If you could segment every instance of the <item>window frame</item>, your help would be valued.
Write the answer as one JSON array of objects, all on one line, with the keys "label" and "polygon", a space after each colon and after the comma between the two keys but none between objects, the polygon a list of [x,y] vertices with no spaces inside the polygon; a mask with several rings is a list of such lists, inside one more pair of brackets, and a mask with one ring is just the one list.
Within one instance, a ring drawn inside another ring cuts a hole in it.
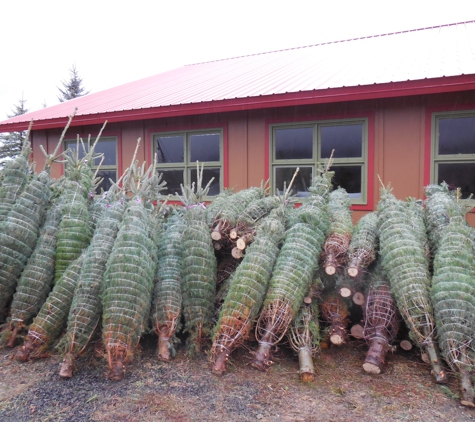
[{"label": "window frame", "polygon": [[[269,171],[271,191],[275,193],[276,168],[283,167],[305,167],[312,166],[314,178],[317,164],[324,164],[328,159],[321,159],[321,128],[325,126],[341,126],[355,124],[362,124],[362,146],[361,157],[333,158],[333,166],[345,166],[356,165],[361,166],[361,198],[350,198],[351,205],[361,209],[371,205],[369,203],[372,194],[369,177],[370,161],[370,116],[363,117],[333,118],[289,122],[269,123]],[[294,128],[302,128],[304,127],[312,127],[312,158],[306,159],[297,159],[279,160],[274,158],[276,139],[275,133],[277,129]]]},{"label": "window frame", "polygon": [[[441,164],[452,164],[471,163],[475,164],[475,153],[471,154],[439,154],[439,125],[438,123],[440,119],[456,118],[471,117],[475,117],[475,109],[469,109],[465,110],[439,111],[431,113],[431,145],[430,176],[430,183],[438,184],[438,166]],[[475,200],[473,200],[474,205],[475,207]]]},{"label": "window frame", "polygon": [[[100,166],[95,164],[91,167],[95,172],[98,168],[105,171],[115,171],[115,181],[117,182],[118,178],[119,168],[119,140],[118,136],[110,135],[105,136],[101,136],[98,142],[98,144],[104,141],[115,141],[115,165],[108,165],[100,164]],[[66,151],[69,147],[69,145],[78,143],[77,138],[73,139],[67,139],[63,140],[63,151]],[[89,137],[85,139],[81,138],[83,142],[88,145],[88,149],[94,143],[97,137]],[[81,142],[79,142],[80,146],[81,148]]]},{"label": "window frame", "polygon": [[[219,192],[222,192],[224,188],[224,169],[225,165],[224,160],[224,132],[223,128],[217,127],[211,127],[212,128],[189,129],[166,131],[154,131],[150,133],[152,148],[152,157],[155,157],[157,149],[157,139],[161,136],[169,137],[182,135],[184,138],[184,158],[183,163],[179,162],[167,163],[157,163],[157,171],[161,173],[167,170],[184,170],[184,185],[191,185],[191,171],[196,169],[196,161],[190,162],[190,138],[192,135],[209,134],[219,134],[219,161],[214,161],[200,162],[200,165],[203,165],[204,170],[219,168],[220,173],[219,188]],[[203,198],[208,201],[213,199],[216,195],[208,195]],[[164,176],[162,180],[166,180]]]}]

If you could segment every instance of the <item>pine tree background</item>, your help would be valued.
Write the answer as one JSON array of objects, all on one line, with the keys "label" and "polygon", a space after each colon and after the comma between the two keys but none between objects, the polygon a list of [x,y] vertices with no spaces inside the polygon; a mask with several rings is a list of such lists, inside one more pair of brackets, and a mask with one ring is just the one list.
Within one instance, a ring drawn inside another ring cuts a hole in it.
[{"label": "pine tree background", "polygon": [[[15,158],[21,151],[24,138],[26,132],[12,132],[10,133],[4,133],[0,134],[0,170],[4,167],[6,161],[10,159]],[[13,107],[10,114],[7,114],[7,117],[10,118],[21,115],[25,114],[29,111],[26,107],[26,101],[23,97]]]},{"label": "pine tree background", "polygon": [[58,97],[58,101],[62,102],[66,101],[89,94],[90,91],[86,91],[85,87],[83,85],[83,81],[78,72],[75,63],[69,70],[70,76],[67,81],[61,81],[62,85],[62,88],[58,87],[61,94]]}]

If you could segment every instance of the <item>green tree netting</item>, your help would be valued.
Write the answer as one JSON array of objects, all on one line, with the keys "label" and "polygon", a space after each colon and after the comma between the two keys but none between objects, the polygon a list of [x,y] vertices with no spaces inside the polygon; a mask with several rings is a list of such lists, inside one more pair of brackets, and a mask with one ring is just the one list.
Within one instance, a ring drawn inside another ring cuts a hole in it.
[{"label": "green tree netting", "polygon": [[78,257],[66,270],[53,288],[47,299],[43,304],[38,314],[34,319],[29,328],[28,334],[22,347],[16,354],[16,358],[22,360],[27,360],[31,357],[41,357],[46,348],[52,344],[52,342],[58,338],[61,332],[66,325],[69,311],[73,298],[75,289],[78,282],[81,269],[84,261],[85,253]]},{"label": "green tree netting", "polygon": [[153,298],[153,304],[152,325],[159,338],[158,343],[158,359],[167,361],[170,360],[170,356],[175,354],[174,347],[174,343],[176,343],[175,334],[180,328],[180,320],[182,304],[182,285],[184,231],[186,227],[183,217],[176,211],[173,215],[168,218],[165,227],[158,249],[158,263]]},{"label": "green tree netting", "polygon": [[43,223],[46,207],[49,200],[50,188],[50,177],[48,171],[43,171],[38,175],[34,175],[23,191],[4,221],[0,223],[0,316],[14,292],[20,275],[36,244],[40,228]]},{"label": "green tree netting", "polygon": [[62,213],[62,217],[59,228],[55,261],[55,277],[54,282],[56,283],[73,260],[74,261],[88,246],[92,236],[90,217],[87,205],[87,201],[83,187],[77,182],[72,180],[66,179],[63,185],[63,192],[60,204]]},{"label": "green tree netting", "polygon": [[434,184],[426,186],[424,190],[426,196],[425,205],[428,237],[432,254],[435,254],[436,247],[439,242],[443,230],[449,223],[448,209],[452,206],[455,198],[454,193],[449,191],[448,186],[445,182],[435,186]]},{"label": "green tree netting", "polygon": [[98,222],[90,246],[86,249],[83,264],[69,313],[66,332],[58,345],[58,349],[63,350],[66,354],[61,366],[60,375],[69,379],[72,375],[75,358],[86,348],[100,321],[102,313],[102,302],[101,298],[103,283],[103,278],[107,261],[111,253],[125,208],[125,201],[121,199],[106,205],[104,212]]},{"label": "green tree netting", "polygon": [[40,231],[39,237],[36,246],[27,263],[20,277],[12,302],[10,309],[10,319],[8,327],[5,331],[8,335],[8,345],[13,348],[18,331],[25,327],[38,312],[45,301],[51,289],[54,275],[54,261],[56,250],[56,242],[59,223],[61,214],[58,206],[53,204],[47,211],[45,221]]},{"label": "green tree netting", "polygon": [[[474,402],[474,391],[471,376],[474,368],[475,304],[475,264],[474,245],[472,240],[474,229],[468,226],[464,218],[459,211],[449,212],[449,223],[438,234],[437,246],[434,261],[434,273],[432,281],[431,295],[435,314],[439,344],[444,358],[453,370],[460,373],[461,389],[464,401],[473,406]],[[454,203],[448,210],[457,208]]]},{"label": "green tree netting", "polygon": [[269,216],[264,217],[257,229],[255,240],[249,247],[242,261],[230,278],[229,288],[220,311],[218,321],[213,331],[213,345],[211,351],[212,369],[214,373],[221,374],[226,371],[226,361],[233,350],[241,346],[248,337],[253,325],[254,320],[263,302],[272,271],[284,233],[284,210],[279,208],[270,212]]},{"label": "green tree netting", "polygon": [[28,181],[28,176],[30,171],[29,158],[31,151],[30,143],[27,136],[23,144],[21,153],[15,158],[6,162],[5,166],[2,170],[2,181],[0,187],[0,222],[4,221],[13,206],[25,187]]},{"label": "green tree netting", "polygon": [[429,290],[431,282],[429,272],[429,261],[420,230],[420,220],[416,219],[406,203],[396,199],[388,189],[381,189],[381,199],[378,205],[380,251],[383,267],[387,275],[400,312],[410,330],[410,335],[419,347],[427,351],[436,381],[440,383],[446,382],[446,376],[441,366],[437,344],[434,342],[435,334],[435,324]]},{"label": "green tree netting", "polygon": [[214,308],[214,302],[216,291],[217,263],[211,238],[211,231],[205,220],[206,216],[204,206],[197,204],[189,206],[184,216],[186,225],[183,237],[183,312],[185,320],[185,332],[189,333],[187,344],[188,353],[192,355],[202,350],[205,342],[210,333]]},{"label": "green tree netting", "polygon": [[330,227],[328,211],[328,198],[331,187],[332,174],[325,173],[314,178],[309,197],[296,211],[291,213],[291,217],[288,221],[290,226],[286,233],[283,245],[278,255],[269,286],[256,326],[256,337],[259,342],[259,347],[255,354],[252,365],[258,369],[265,370],[269,367],[271,346],[276,344],[281,340],[299,309],[303,299],[313,280],[314,273],[318,267],[319,258]]},{"label": "green tree netting", "polygon": [[348,249],[348,259],[347,272],[352,277],[356,277],[362,273],[376,258],[376,252],[378,249],[378,217],[376,212],[371,212],[364,215],[357,223],[353,231],[351,240]]},{"label": "green tree netting", "polygon": [[118,234],[108,261],[104,278],[104,285],[102,297],[103,313],[102,321],[104,346],[106,350],[110,371],[109,377],[114,380],[122,379],[126,366],[131,360],[140,338],[146,327],[151,305],[154,278],[157,264],[156,247],[150,236],[150,218],[151,210],[147,209],[141,196],[136,195],[129,201],[120,226]]},{"label": "green tree netting", "polygon": [[243,213],[247,206],[257,199],[264,198],[266,192],[263,187],[252,187],[240,191],[227,197],[227,200],[222,202],[222,206],[215,214],[213,226],[213,231],[220,233],[222,237],[227,237],[230,230],[236,228],[239,217]]},{"label": "green tree netting", "polygon": [[330,222],[330,231],[324,243],[322,256],[323,266],[327,274],[332,275],[340,268],[346,264],[348,248],[351,238],[353,227],[350,206],[351,205],[348,194],[344,188],[338,188],[330,193],[328,207]]}]

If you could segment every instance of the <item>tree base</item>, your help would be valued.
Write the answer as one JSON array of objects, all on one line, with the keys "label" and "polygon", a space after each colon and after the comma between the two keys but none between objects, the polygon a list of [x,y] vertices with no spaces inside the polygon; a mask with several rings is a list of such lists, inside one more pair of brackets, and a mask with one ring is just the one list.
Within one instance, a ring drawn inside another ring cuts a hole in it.
[{"label": "tree base", "polygon": [[211,370],[213,374],[218,375],[223,375],[226,371],[226,365],[229,355],[226,349],[221,349],[221,351],[216,354],[216,359],[215,359]]},{"label": "tree base", "polygon": [[313,362],[312,354],[308,348],[301,348],[298,353],[299,361],[299,372],[301,381],[306,382],[313,382],[315,379],[315,368]]},{"label": "tree base", "polygon": [[369,350],[366,355],[365,361],[363,365],[363,369],[368,373],[376,374],[380,374],[383,369],[385,365],[385,359],[389,346],[388,342],[381,338],[377,337],[370,340]]},{"label": "tree base", "polygon": [[271,354],[271,343],[259,343],[258,349],[255,353],[253,361],[251,362],[251,366],[257,369],[265,372],[269,369],[273,362],[270,360]]},{"label": "tree base", "polygon": [[73,374],[73,370],[75,359],[73,355],[69,353],[68,353],[63,360],[64,361],[60,364],[60,368],[59,375],[62,378],[72,378]]},{"label": "tree base", "polygon": [[158,360],[163,361],[169,362],[171,359],[171,357],[169,345],[169,338],[167,337],[159,336],[158,345]]}]

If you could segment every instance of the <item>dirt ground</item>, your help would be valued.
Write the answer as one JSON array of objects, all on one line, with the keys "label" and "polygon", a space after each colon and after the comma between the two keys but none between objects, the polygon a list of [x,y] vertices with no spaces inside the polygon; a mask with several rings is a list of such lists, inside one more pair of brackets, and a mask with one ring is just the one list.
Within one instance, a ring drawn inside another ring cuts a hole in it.
[{"label": "dirt ground", "polygon": [[400,349],[389,356],[386,370],[380,375],[368,375],[361,369],[367,347],[360,341],[354,339],[341,348],[324,349],[315,360],[318,375],[314,382],[307,384],[300,382],[298,375],[298,359],[290,349],[282,348],[275,354],[275,363],[267,373],[258,372],[249,365],[249,354],[247,350],[236,351],[232,356],[228,372],[222,376],[211,375],[206,354],[192,360],[188,359],[181,347],[173,363],[159,362],[155,357],[154,336],[144,338],[141,350],[122,381],[114,382],[107,379],[105,361],[91,356],[82,357],[77,363],[77,371],[71,380],[61,380],[57,374],[61,358],[57,355],[38,361],[20,363],[11,359],[15,350],[0,348],[0,421],[69,421],[171,421],[175,422],[198,421],[384,421],[464,421],[475,420],[475,411],[459,405],[457,380],[452,376],[447,386],[436,385],[432,380],[429,370],[416,351],[406,352]]}]

